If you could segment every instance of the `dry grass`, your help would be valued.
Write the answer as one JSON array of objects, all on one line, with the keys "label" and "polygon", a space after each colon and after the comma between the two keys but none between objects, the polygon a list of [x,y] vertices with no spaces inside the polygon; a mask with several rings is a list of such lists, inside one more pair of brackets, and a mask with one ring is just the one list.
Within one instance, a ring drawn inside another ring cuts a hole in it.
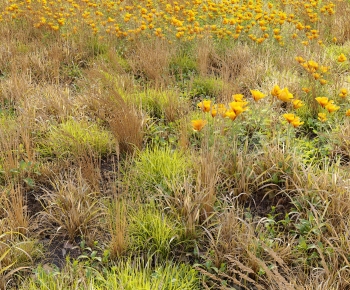
[{"label": "dry grass", "polygon": [[[142,260],[155,273],[160,259],[172,257],[175,263],[195,263],[205,289],[348,289],[350,284],[350,224],[350,172],[348,168],[350,156],[350,123],[344,113],[350,108],[348,96],[342,99],[338,95],[342,86],[350,91],[348,75],[350,30],[348,1],[336,1],[335,15],[321,14],[322,3],[299,10],[293,3],[262,7],[262,15],[248,7],[244,17],[248,17],[251,9],[255,24],[238,30],[242,23],[224,24],[231,12],[219,13],[223,7],[214,0],[206,12],[203,4],[168,1],[171,12],[157,13],[165,7],[161,1],[153,12],[151,2],[144,13],[136,1],[119,1],[121,9],[115,19],[103,18],[116,12],[115,8],[96,2],[103,15],[94,6],[83,1],[76,10],[78,23],[68,22],[57,31],[47,25],[39,29],[33,27],[40,19],[30,15],[11,21],[7,17],[17,13],[8,8],[0,27],[0,176],[0,289],[20,287],[20,279],[26,277],[35,284],[39,281],[21,271],[46,260],[37,256],[42,246],[46,252],[58,240],[68,240],[72,248],[79,247],[77,241],[83,241],[87,247],[79,249],[83,255],[70,265],[68,277],[77,275],[76,279],[86,286],[97,277],[102,281],[107,272],[121,261]],[[205,99],[228,105],[234,94],[243,94],[250,108],[235,119],[212,117],[213,107],[206,114],[198,108],[198,103]],[[295,60],[296,55],[329,67],[323,86]],[[305,107],[297,110],[291,104],[271,98],[271,89],[275,84],[289,89],[295,97],[305,102]],[[342,108],[330,114],[313,99],[317,96],[327,96]],[[304,124],[294,129],[283,117],[284,112],[299,114]],[[255,103],[250,89],[259,89],[268,97]],[[190,122],[201,118],[207,125],[201,130],[193,131]],[[102,149],[94,143],[94,135],[102,136],[106,148]],[[316,118],[318,112],[326,112],[329,121],[323,123]],[[321,19],[313,22],[306,8],[317,12]],[[263,35],[269,32],[262,44],[250,40]],[[275,9],[273,24],[263,13],[270,14]],[[127,35],[118,35],[117,22]],[[128,12],[135,12],[134,18],[124,20]],[[337,60],[341,52],[348,58],[343,62]],[[0,10],[16,2],[2,2]],[[298,21],[311,27],[295,28]],[[91,10],[90,16],[81,16],[85,9]],[[190,17],[190,9],[196,10],[194,21]],[[67,123],[73,131],[63,131]],[[69,32],[74,24],[78,33]],[[155,36],[161,27],[163,36]],[[232,33],[226,35],[223,25]],[[32,10],[42,5],[37,1]],[[311,87],[308,94],[302,87]]]},{"label": "dry grass", "polygon": [[152,83],[154,83],[155,88],[164,87],[169,83],[169,77],[168,70],[171,58],[175,52],[174,47],[166,41],[155,39],[157,40],[142,41],[138,41],[134,42],[128,56],[129,64],[132,70],[132,72],[135,76],[143,78]]},{"label": "dry grass", "polygon": [[57,177],[51,183],[52,189],[43,189],[45,194],[40,198],[44,209],[41,215],[41,222],[43,229],[54,228],[57,235],[67,236],[73,242],[75,237],[80,236],[85,237],[91,241],[93,241],[99,229],[99,219],[103,214],[103,208],[101,201],[98,197],[99,193],[92,190],[88,182],[82,177],[82,173],[78,170],[77,172],[72,171]]},{"label": "dry grass", "polygon": [[128,232],[128,226],[127,213],[126,206],[124,202],[117,199],[109,206],[108,225],[108,232],[110,233],[109,250],[110,248],[112,258],[121,257],[125,253],[128,248],[129,241]]}]

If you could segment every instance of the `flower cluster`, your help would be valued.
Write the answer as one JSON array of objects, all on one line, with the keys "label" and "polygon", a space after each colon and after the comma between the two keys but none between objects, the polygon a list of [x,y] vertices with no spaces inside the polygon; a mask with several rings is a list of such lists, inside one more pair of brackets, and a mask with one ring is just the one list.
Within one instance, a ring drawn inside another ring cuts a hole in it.
[{"label": "flower cluster", "polygon": [[[336,105],[335,105],[333,100],[330,100],[326,97],[318,97],[314,99],[320,104],[322,108],[324,108],[330,113],[332,113],[340,109],[340,107]],[[321,122],[325,122],[327,119],[327,117],[325,113],[320,113],[318,114],[318,118]]]},{"label": "flower cluster", "polygon": [[[153,36],[161,38],[188,40],[199,38],[209,35],[219,38],[250,39],[259,44],[270,38],[284,46],[284,38],[289,37],[296,39],[300,38],[300,42],[308,42],[316,39],[321,43],[317,23],[321,14],[323,18],[333,14],[335,5],[331,2],[320,4],[314,0],[306,1],[301,11],[299,1],[288,1],[288,6],[284,1],[265,4],[262,0],[242,2],[238,0],[225,0],[221,1],[207,0],[189,0],[167,1],[163,0],[157,1],[150,0],[130,1],[113,1],[105,0],[97,1],[89,0],[79,1],[75,0],[65,1],[28,0],[24,1],[12,0],[5,7],[4,11],[0,12],[0,21],[23,18],[34,21],[33,25],[38,28],[48,28],[55,31],[59,30],[65,35],[78,33],[78,28],[86,27],[93,33],[101,36],[112,35],[121,38],[134,38],[139,35]],[[294,27],[292,32],[283,32],[283,24]]]},{"label": "flower cluster", "polygon": [[315,61],[313,60],[306,61],[306,60],[299,56],[298,56],[295,58],[304,69],[306,71],[311,75],[313,79],[317,81],[322,85],[323,85],[327,84],[327,80],[323,77],[329,72],[329,67],[320,65]]},{"label": "flower cluster", "polygon": [[[218,116],[229,119],[233,121],[242,113],[248,109],[247,102],[242,94],[236,94],[232,96],[233,101],[227,104],[220,103],[216,104],[209,100],[204,100],[198,103],[197,105],[203,112],[208,113],[214,118]],[[199,131],[203,129],[203,128],[207,122],[204,120],[199,119],[192,121],[192,126],[195,131]]]},{"label": "flower cluster", "polygon": [[[226,105],[221,103],[219,104],[215,104],[210,100],[203,100],[196,105],[205,113],[210,113],[212,117],[220,116],[234,121],[239,115],[248,109],[248,100],[247,102],[242,94],[234,94],[232,97],[233,101]],[[286,87],[282,89],[276,84],[271,91],[271,96],[274,97],[283,102],[288,102],[292,103],[293,109],[297,109],[304,106],[304,102],[298,99],[294,99],[293,94]],[[295,127],[298,127],[304,123],[294,114],[289,113],[283,115],[286,120]],[[256,102],[266,97],[268,95],[258,90],[250,90],[253,100]],[[205,127],[206,121],[199,119],[192,121],[192,126],[195,131],[199,131]]]},{"label": "flower cluster", "polygon": [[288,122],[289,123],[293,125],[293,127],[297,127],[303,124],[305,122],[301,122],[300,118],[294,114],[290,113],[285,113],[287,114],[283,114],[283,116]]}]

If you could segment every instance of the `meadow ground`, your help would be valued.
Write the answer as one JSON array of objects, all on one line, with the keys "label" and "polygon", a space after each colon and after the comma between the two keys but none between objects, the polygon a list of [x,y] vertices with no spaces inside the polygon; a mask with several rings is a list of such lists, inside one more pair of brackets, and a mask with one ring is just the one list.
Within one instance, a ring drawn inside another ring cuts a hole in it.
[{"label": "meadow ground", "polygon": [[350,104],[349,100],[350,80],[350,2],[346,0],[222,0],[135,1],[45,0],[0,0],[0,289],[306,289],[350,289]]}]

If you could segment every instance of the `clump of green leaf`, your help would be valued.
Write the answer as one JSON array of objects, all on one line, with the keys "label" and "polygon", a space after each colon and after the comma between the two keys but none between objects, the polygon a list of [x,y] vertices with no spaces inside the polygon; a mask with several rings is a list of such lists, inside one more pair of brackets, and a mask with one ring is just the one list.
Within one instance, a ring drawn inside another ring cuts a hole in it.
[{"label": "clump of green leaf", "polygon": [[196,77],[193,82],[192,87],[192,94],[196,96],[202,96],[215,97],[219,96],[223,89],[224,85],[224,84],[223,80],[215,77]]},{"label": "clump of green leaf", "polygon": [[103,285],[102,289],[122,289],[126,290],[141,289],[149,290],[154,289],[183,290],[191,290],[200,289],[199,285],[198,272],[190,267],[189,265],[181,264],[176,265],[168,262],[168,263],[160,265],[154,269],[151,268],[148,263],[144,266],[139,260],[132,262],[128,260],[125,262],[121,263],[110,272],[108,273],[106,278],[101,285]]},{"label": "clump of green leaf", "polygon": [[40,266],[35,270],[35,277],[34,275],[26,279],[19,289],[39,290],[50,289],[93,289],[106,290],[110,289],[123,290],[130,290],[139,289],[150,290],[157,289],[180,290],[193,290],[200,289],[198,272],[188,265],[182,264],[173,264],[169,262],[152,267],[150,263],[143,262],[139,259],[128,259],[117,264],[111,270],[103,269],[101,270],[85,267],[76,260],[72,263],[68,262],[62,270],[52,268],[46,269]]},{"label": "clump of green leaf", "polygon": [[148,90],[141,92],[137,94],[136,98],[140,100],[142,108],[143,109],[147,112],[148,112],[151,117],[160,118],[164,118],[165,113],[164,109],[167,105],[169,103],[170,95],[174,94],[174,92],[170,91],[159,91],[152,89],[148,89]]},{"label": "clump of green leaf", "polygon": [[141,152],[136,161],[128,177],[131,190],[140,193],[155,192],[156,190],[160,190],[165,193],[171,194],[173,192],[173,188],[184,180],[191,170],[192,166],[190,159],[186,154],[177,150],[172,150],[168,147],[161,148],[156,145],[153,149],[148,148]]},{"label": "clump of green leaf", "polygon": [[185,79],[197,73],[197,62],[194,58],[189,56],[187,50],[187,53],[180,54],[173,58],[171,62],[170,63],[169,68],[175,76],[177,80]]},{"label": "clump of green leaf", "polygon": [[[44,266],[40,265],[35,269],[33,271],[33,275],[24,280],[22,284],[19,289],[37,290],[56,289],[85,289],[89,285],[93,285],[93,278],[89,271],[82,266],[82,264],[77,261],[71,263],[67,261],[67,262],[64,268],[60,270],[56,267],[52,267],[47,264]],[[97,289],[95,288],[89,288],[92,289]]]},{"label": "clump of green leaf", "polygon": [[135,251],[146,252],[150,258],[151,257],[155,256],[161,259],[169,257],[177,243],[178,245],[183,234],[183,228],[180,223],[163,213],[153,204],[145,207],[141,207],[132,213],[129,229],[132,246]]},{"label": "clump of green leaf", "polygon": [[[29,268],[29,267],[33,261],[33,257],[38,256],[39,249],[34,241],[29,239],[23,235],[19,233],[13,232],[2,232],[0,236],[0,289],[4,288],[6,282],[17,272]],[[4,230],[1,226],[0,230]]]},{"label": "clump of green leaf", "polygon": [[52,125],[49,129],[46,139],[40,144],[40,153],[51,156],[54,155],[62,158],[77,155],[83,152],[87,152],[91,151],[100,155],[105,155],[114,151],[116,147],[116,141],[110,132],[102,128],[95,123],[91,123],[84,120],[79,121],[72,118],[58,125]]}]

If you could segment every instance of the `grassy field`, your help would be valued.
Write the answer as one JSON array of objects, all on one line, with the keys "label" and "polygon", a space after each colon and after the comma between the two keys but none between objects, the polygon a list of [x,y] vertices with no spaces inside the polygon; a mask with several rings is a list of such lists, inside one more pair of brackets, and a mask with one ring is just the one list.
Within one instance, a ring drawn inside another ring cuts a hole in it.
[{"label": "grassy field", "polygon": [[0,0],[0,289],[138,289],[142,290],[227,289],[345,290],[350,288],[350,41],[350,0],[182,0],[100,1],[86,0]]}]

